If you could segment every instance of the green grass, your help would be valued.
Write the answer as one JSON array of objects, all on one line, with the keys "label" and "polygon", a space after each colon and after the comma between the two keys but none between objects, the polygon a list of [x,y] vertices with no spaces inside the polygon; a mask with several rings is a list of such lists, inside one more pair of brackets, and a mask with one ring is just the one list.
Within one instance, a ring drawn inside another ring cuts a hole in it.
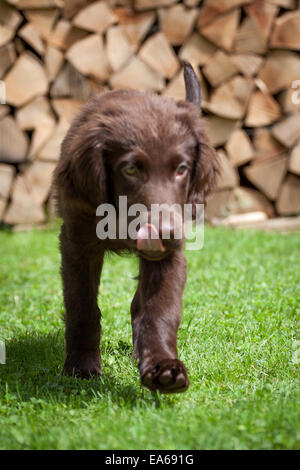
[{"label": "green grass", "polygon": [[179,336],[179,351],[189,370],[191,387],[185,394],[168,396],[155,395],[140,387],[137,368],[131,363],[131,334],[129,308],[136,284],[137,264],[135,259],[113,256],[105,264],[99,300],[103,316],[103,334],[102,343],[103,375],[100,379],[88,381],[60,376],[64,355],[63,323],[61,319],[63,311],[57,231],[49,231],[12,234],[1,232],[0,237],[0,338],[6,342],[7,365],[0,365],[0,449],[292,449],[299,448],[299,365],[292,363],[293,340],[300,340],[299,328],[299,266],[300,234],[283,235],[206,229],[204,250],[187,253],[189,272],[184,298],[183,316]]}]

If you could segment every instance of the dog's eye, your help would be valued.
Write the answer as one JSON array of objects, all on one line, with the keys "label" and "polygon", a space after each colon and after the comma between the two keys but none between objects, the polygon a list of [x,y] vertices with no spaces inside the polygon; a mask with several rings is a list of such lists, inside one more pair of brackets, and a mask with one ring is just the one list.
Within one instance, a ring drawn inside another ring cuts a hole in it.
[{"label": "dog's eye", "polygon": [[177,167],[176,172],[176,177],[180,177],[185,176],[188,171],[188,166],[184,164],[181,164]]},{"label": "dog's eye", "polygon": [[136,165],[132,163],[130,163],[128,164],[122,168],[122,172],[127,176],[137,176],[139,172],[139,171]]}]

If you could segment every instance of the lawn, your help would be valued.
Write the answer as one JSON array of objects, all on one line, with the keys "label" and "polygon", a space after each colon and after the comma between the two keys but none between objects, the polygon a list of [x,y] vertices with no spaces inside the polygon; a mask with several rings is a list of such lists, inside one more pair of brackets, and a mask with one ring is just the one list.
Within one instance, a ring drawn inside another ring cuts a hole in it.
[{"label": "lawn", "polygon": [[295,449],[300,447],[299,418],[299,366],[293,358],[293,340],[300,340],[299,323],[300,301],[300,234],[269,234],[206,228],[204,247],[200,252],[187,252],[189,274],[184,296],[183,316],[179,336],[180,358],[187,364],[191,381],[191,388],[183,395],[156,395],[140,387],[138,371],[131,361],[132,348],[129,309],[136,285],[137,264],[135,259],[113,256],[105,263],[99,299],[103,317],[103,334],[102,343],[103,377],[91,381],[62,377],[60,373],[64,358],[63,305],[59,269],[58,232],[54,230],[12,234],[0,232],[0,338],[6,342],[7,364],[0,366],[0,449]]}]

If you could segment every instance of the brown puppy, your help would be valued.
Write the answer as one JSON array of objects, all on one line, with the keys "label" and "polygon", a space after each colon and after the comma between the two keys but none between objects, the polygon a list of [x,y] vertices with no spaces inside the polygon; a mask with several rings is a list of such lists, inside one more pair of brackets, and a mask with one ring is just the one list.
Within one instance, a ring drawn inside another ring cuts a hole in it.
[{"label": "brown puppy", "polygon": [[143,386],[166,393],[182,392],[188,388],[189,382],[185,365],[178,359],[177,346],[177,333],[181,316],[182,295],[186,279],[186,262],[182,252],[182,241],[174,238],[174,217],[167,228],[170,234],[169,240],[163,237],[164,227],[160,224],[154,231],[159,238],[154,241],[147,233],[147,224],[137,230],[137,240],[127,239],[99,239],[96,234],[97,221],[96,210],[100,204],[109,203],[115,207],[119,217],[119,196],[127,196],[128,206],[134,203],[143,203],[148,210],[153,203],[178,204],[182,207],[186,203],[204,203],[206,196],[212,188],[217,170],[216,154],[210,145],[204,131],[200,110],[201,93],[198,81],[192,67],[186,63],[184,72],[186,88],[186,100],[175,103],[172,99],[135,91],[113,91],[94,97],[84,106],[72,125],[62,145],[61,158],[54,174],[54,188],[57,196],[59,211],[64,221],[61,232],[62,275],[66,313],[66,359],[63,371],[69,375],[73,374],[85,378],[102,373],[99,348],[100,336],[100,311],[97,304],[97,294],[104,255],[106,250],[117,252],[124,250],[137,253],[140,260],[140,270],[138,287],[131,306],[134,352],[137,359]]}]

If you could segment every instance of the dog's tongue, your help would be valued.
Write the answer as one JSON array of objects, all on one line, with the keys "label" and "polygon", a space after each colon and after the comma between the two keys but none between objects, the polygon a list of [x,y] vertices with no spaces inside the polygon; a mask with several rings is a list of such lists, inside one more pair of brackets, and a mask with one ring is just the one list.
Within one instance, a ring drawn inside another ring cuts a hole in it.
[{"label": "dog's tongue", "polygon": [[149,251],[164,252],[165,250],[163,246],[162,241],[160,240],[158,232],[156,228],[153,224],[146,223],[138,230],[137,237],[137,249],[140,251]]}]

